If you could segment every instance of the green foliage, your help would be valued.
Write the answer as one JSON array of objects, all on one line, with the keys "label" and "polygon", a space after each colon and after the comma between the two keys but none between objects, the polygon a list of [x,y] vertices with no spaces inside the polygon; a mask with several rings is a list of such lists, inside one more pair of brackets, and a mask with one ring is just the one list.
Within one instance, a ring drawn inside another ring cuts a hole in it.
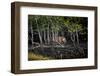
[{"label": "green foliage", "polygon": [[64,24],[65,27],[67,27],[68,31],[71,32],[81,31],[82,29],[82,23],[81,25],[78,21],[80,20],[78,18],[74,17],[67,17],[69,18],[65,19]]},{"label": "green foliage", "polygon": [[80,22],[81,18],[75,17],[67,17],[65,20],[64,17],[58,16],[57,17],[51,16],[44,16],[38,15],[40,16],[34,15],[35,16],[30,15],[29,18],[29,26],[31,23],[31,21],[34,29],[36,28],[36,20],[35,22],[36,18],[39,25],[39,29],[40,27],[41,31],[48,29],[48,24],[51,26],[49,28],[55,31],[59,31],[62,27],[67,27],[66,31],[67,29],[69,33],[70,32],[81,31],[82,29],[82,24],[80,24]]},{"label": "green foliage", "polygon": [[61,25],[65,25],[61,23],[63,23],[63,17],[60,17],[56,16],[58,17],[50,16],[40,16],[42,15],[38,16],[37,15],[35,16],[36,15],[32,16],[30,14],[29,19],[29,24],[32,22],[34,28],[36,24],[36,22],[35,20],[36,18],[39,25],[39,28],[41,28],[41,30],[47,29],[48,28],[48,24],[49,24],[51,29],[56,31],[60,30],[61,26]]}]

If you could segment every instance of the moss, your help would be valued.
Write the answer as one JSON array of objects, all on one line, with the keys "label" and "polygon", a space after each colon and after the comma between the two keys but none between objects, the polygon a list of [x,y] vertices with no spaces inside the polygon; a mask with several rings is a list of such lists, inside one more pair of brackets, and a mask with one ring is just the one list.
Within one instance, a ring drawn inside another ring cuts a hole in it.
[{"label": "moss", "polygon": [[48,57],[42,55],[36,54],[32,52],[28,52],[28,58],[29,62],[31,60],[48,60],[52,58]]}]

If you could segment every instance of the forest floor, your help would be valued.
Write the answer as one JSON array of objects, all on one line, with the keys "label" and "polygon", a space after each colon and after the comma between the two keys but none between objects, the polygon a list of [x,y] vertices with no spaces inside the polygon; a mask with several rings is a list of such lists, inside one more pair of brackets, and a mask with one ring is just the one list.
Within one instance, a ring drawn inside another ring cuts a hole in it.
[{"label": "forest floor", "polygon": [[41,47],[37,47],[32,50],[29,50],[28,55],[28,60],[44,60],[59,59],[68,59],[83,58],[87,58],[88,57],[87,52],[86,44],[81,44],[80,48],[76,48],[69,44],[70,45],[63,46],[63,47],[58,45],[54,46],[52,45],[46,46],[48,45],[44,45]]}]

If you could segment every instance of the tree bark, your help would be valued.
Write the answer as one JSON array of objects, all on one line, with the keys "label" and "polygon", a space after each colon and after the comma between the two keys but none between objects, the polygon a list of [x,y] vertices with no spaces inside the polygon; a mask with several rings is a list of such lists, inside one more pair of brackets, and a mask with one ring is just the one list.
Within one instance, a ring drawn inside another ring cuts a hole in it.
[{"label": "tree bark", "polygon": [[44,28],[44,43],[46,43],[46,32]]},{"label": "tree bark", "polygon": [[75,37],[74,33],[71,33],[71,39],[73,43],[74,47],[76,47],[75,42]]},{"label": "tree bark", "polygon": [[50,42],[50,40],[49,33],[50,35],[49,30],[49,23],[48,26],[47,35],[48,45]]},{"label": "tree bark", "polygon": [[38,23],[36,18],[35,18],[37,26],[38,33],[40,41],[41,46],[42,44],[43,43],[41,34]]},{"label": "tree bark", "polygon": [[79,39],[78,32],[76,31],[77,43],[78,47],[79,45]]},{"label": "tree bark", "polygon": [[31,33],[32,37],[31,38],[32,46],[32,48],[34,43],[33,32],[32,21],[31,22],[30,26],[31,24]]},{"label": "tree bark", "polygon": [[54,41],[54,31],[52,29],[52,41]]}]

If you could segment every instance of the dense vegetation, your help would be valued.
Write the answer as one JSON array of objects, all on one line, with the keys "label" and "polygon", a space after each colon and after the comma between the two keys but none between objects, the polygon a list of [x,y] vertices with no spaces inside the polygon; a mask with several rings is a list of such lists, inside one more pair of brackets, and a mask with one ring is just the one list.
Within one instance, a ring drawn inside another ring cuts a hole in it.
[{"label": "dense vegetation", "polygon": [[[87,56],[87,32],[88,34],[87,26],[87,22],[88,24],[87,20],[89,20],[85,17],[71,17],[55,16],[50,16],[34,15],[29,15],[28,18],[28,44],[29,60],[33,60],[52,59],[64,59],[81,58],[86,58]],[[32,57],[33,55],[33,59]],[[31,57],[31,59],[29,58]],[[31,53],[31,56],[30,55]]]}]

